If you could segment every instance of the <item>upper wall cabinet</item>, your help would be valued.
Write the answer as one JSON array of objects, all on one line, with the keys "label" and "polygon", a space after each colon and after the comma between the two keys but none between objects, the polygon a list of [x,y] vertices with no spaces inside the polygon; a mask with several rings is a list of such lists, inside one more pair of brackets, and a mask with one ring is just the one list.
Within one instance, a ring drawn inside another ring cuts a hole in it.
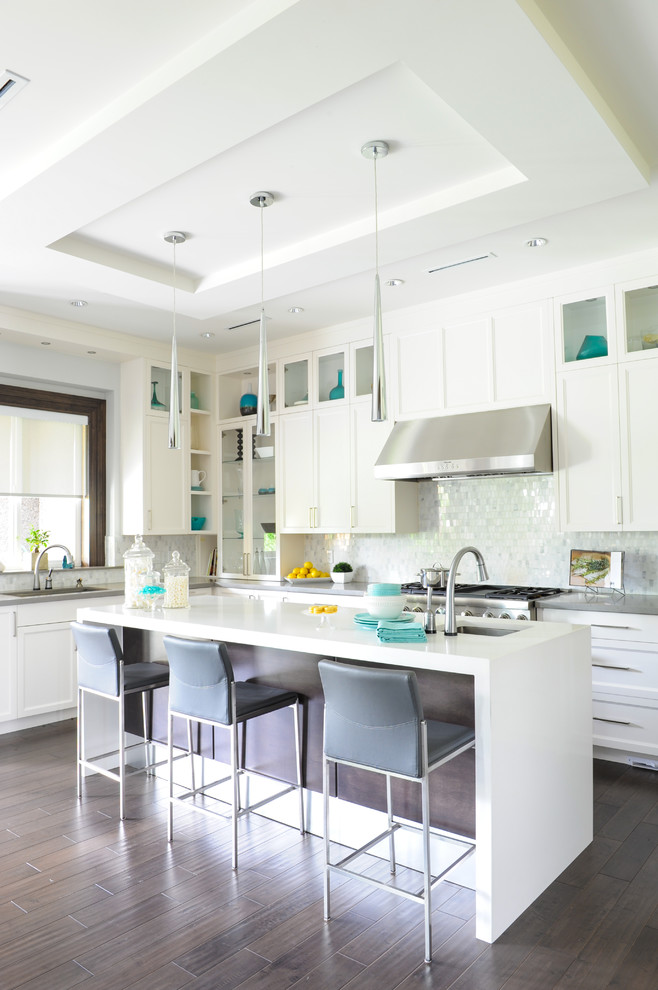
[{"label": "upper wall cabinet", "polygon": [[524,402],[552,400],[554,379],[549,311],[547,303],[539,302],[456,322],[445,322],[442,327],[398,337],[397,342],[397,417],[401,419]]},{"label": "upper wall cabinet", "polygon": [[[255,422],[255,403],[248,397],[257,395],[258,387],[258,366],[250,366],[242,369],[221,374],[217,378],[218,397],[217,401],[218,417],[221,422],[231,420],[241,415],[246,417],[249,422]],[[270,363],[268,367],[269,399],[271,412],[276,412],[278,405],[277,401],[276,364]]]},{"label": "upper wall cabinet", "polygon": [[658,283],[657,277],[652,283],[638,282],[617,286],[616,301],[616,314],[619,333],[618,356],[619,360],[653,358],[658,356]]},{"label": "upper wall cabinet", "polygon": [[603,364],[616,360],[616,343],[614,329],[615,324],[612,292],[608,290],[592,290],[585,298],[584,294],[556,299],[556,363],[559,370],[581,368],[593,361]]}]

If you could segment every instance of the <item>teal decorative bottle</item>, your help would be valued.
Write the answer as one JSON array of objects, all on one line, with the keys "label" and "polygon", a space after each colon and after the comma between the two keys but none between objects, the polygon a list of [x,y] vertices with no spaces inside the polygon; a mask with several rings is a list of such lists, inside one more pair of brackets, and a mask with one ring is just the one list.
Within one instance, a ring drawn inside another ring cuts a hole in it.
[{"label": "teal decorative bottle", "polygon": [[257,396],[250,391],[252,387],[250,383],[247,387],[247,391],[240,397],[240,413],[242,416],[255,414],[257,410]]},{"label": "teal decorative bottle", "polygon": [[338,370],[338,384],[332,388],[329,393],[329,400],[343,399],[345,394],[343,383],[343,369]]}]

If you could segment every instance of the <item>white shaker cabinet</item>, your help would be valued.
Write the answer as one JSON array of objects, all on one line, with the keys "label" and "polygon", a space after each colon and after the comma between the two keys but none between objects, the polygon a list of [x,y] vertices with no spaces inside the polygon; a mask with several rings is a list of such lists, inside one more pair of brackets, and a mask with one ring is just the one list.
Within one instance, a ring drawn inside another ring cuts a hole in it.
[{"label": "white shaker cabinet", "polygon": [[561,527],[564,531],[658,531],[658,464],[652,454],[655,444],[655,425],[658,415],[658,360],[651,358],[613,364],[593,364],[558,375],[558,469]]},{"label": "white shaker cabinet", "polygon": [[541,620],[565,622],[591,626],[591,636],[593,711],[592,715],[594,755],[617,762],[650,760],[658,769],[658,616],[628,613],[567,610],[548,607],[539,609]]},{"label": "white shaker cabinet", "polygon": [[342,404],[336,407],[327,406],[292,416],[282,416],[279,421],[280,461],[277,489],[282,495],[277,500],[280,532],[347,532],[350,527],[350,502],[349,407]]},{"label": "white shaker cabinet", "polygon": [[652,531],[658,529],[658,459],[655,454],[656,444],[656,425],[658,421],[658,360],[652,359],[625,362],[619,366],[619,380],[621,423],[622,514],[624,530]]},{"label": "white shaker cabinet", "polygon": [[351,406],[351,473],[350,528],[353,533],[400,533],[416,531],[418,527],[418,484],[411,482],[382,481],[374,477],[374,466],[393,426],[391,422],[372,422],[370,402]]},{"label": "white shaker cabinet", "polygon": [[16,718],[16,681],[17,659],[17,618],[15,608],[2,608],[0,612],[0,723]]},{"label": "white shaker cabinet", "polygon": [[70,621],[64,621],[18,628],[18,666],[19,672],[17,713],[18,717],[30,716],[75,707],[77,683],[70,625]]},{"label": "white shaker cabinet", "polygon": [[396,337],[396,418],[404,419],[528,402],[553,401],[554,369],[551,326],[547,301],[538,301],[506,309],[465,316],[456,321],[437,313],[435,327]]},{"label": "white shaker cabinet", "polygon": [[621,529],[622,519],[617,371],[614,365],[597,365],[558,375],[557,422],[558,472],[561,529],[567,531],[612,531]]}]

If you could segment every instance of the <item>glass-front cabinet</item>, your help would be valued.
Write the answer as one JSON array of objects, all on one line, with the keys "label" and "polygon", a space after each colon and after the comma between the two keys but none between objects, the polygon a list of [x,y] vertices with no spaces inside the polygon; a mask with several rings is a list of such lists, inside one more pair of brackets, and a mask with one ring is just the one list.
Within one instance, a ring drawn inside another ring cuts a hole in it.
[{"label": "glass-front cabinet", "polygon": [[614,361],[614,337],[612,331],[614,320],[612,300],[610,292],[594,292],[586,298],[563,299],[559,303],[559,324],[562,333],[558,336],[558,365],[564,368],[579,362],[610,357]]},{"label": "glass-front cabinet", "polygon": [[220,431],[221,465],[220,480],[221,487],[222,521],[220,571],[222,575],[275,575],[277,567],[277,548],[275,486],[275,446],[276,424],[272,423],[270,437],[257,437],[254,423],[226,424]]},{"label": "glass-front cabinet", "polygon": [[658,284],[643,284],[632,288],[620,289],[617,308],[619,325],[623,327],[622,346],[620,353],[620,358],[630,354],[658,357]]},{"label": "glass-front cabinet", "polygon": [[[159,412],[168,413],[170,408],[171,388],[171,372],[170,368],[154,365],[150,365],[149,408],[151,412]],[[182,412],[184,407],[183,398],[183,376],[180,370],[178,375],[179,397],[179,411]]]}]

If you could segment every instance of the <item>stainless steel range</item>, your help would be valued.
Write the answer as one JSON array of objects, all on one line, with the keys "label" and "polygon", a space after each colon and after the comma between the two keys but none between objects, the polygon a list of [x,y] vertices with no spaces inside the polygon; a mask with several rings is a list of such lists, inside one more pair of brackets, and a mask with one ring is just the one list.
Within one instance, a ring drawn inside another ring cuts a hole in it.
[{"label": "stainless steel range", "polygon": [[[468,616],[509,619],[536,620],[536,601],[564,593],[562,588],[527,587],[481,584],[462,585],[458,584],[455,587],[455,604],[457,614]],[[427,592],[419,581],[401,585],[402,594],[408,598],[403,610],[424,613],[427,607]],[[436,614],[445,614],[445,587],[433,587],[433,607]]]}]

